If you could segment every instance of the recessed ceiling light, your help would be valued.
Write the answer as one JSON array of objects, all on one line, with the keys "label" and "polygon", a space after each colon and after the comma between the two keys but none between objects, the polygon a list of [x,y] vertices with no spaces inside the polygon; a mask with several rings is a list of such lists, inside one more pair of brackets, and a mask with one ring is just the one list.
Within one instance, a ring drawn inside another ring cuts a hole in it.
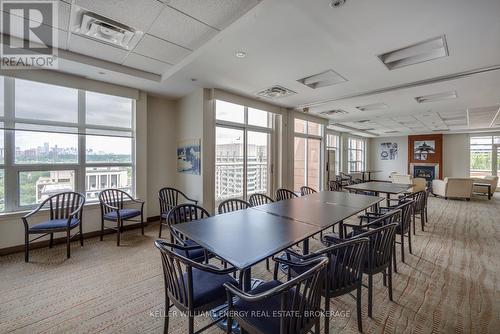
[{"label": "recessed ceiling light", "polygon": [[456,91],[452,91],[450,92],[446,92],[428,95],[423,96],[415,97],[415,100],[419,103],[424,103],[433,102],[451,99],[455,99],[458,97]]},{"label": "recessed ceiling light", "polygon": [[239,58],[245,58],[246,56],[246,52],[241,51],[237,51],[235,54],[236,57]]},{"label": "recessed ceiling light", "polygon": [[358,106],[355,108],[361,111],[370,111],[375,110],[386,109],[389,107],[384,103],[372,103],[374,104],[370,104],[362,106]]},{"label": "recessed ceiling light", "polygon": [[390,70],[420,63],[448,56],[449,55],[445,35],[441,36],[424,41],[399,49],[384,53],[377,57],[386,65],[386,67]]},{"label": "recessed ceiling light", "polygon": [[342,76],[333,70],[331,69],[326,71],[316,74],[297,80],[299,82],[313,89],[334,85],[340,83],[348,81]]},{"label": "recessed ceiling light", "polygon": [[331,0],[330,3],[330,7],[333,8],[337,8],[343,6],[345,4],[346,0]]}]

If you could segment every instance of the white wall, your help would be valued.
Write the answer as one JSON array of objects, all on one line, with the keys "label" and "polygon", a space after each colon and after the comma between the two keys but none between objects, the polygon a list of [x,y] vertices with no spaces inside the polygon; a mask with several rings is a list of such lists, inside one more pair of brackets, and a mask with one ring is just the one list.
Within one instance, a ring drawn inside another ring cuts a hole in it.
[{"label": "white wall", "polygon": [[470,151],[469,134],[448,134],[443,136],[443,177],[469,177],[470,169]]},{"label": "white wall", "polygon": [[148,216],[151,217],[160,215],[159,204],[157,197],[157,191],[163,187],[176,185],[176,152],[177,130],[177,117],[176,102],[158,97],[148,96],[147,142],[147,182]]},{"label": "white wall", "polygon": [[[399,137],[371,138],[368,144],[369,170],[379,171],[378,170],[383,172],[372,174],[372,179],[383,180],[389,180],[389,176],[391,172],[396,172],[399,174],[408,174],[408,136],[401,136]],[[396,160],[381,160],[380,155],[380,144],[385,142],[398,143],[398,154]]]}]

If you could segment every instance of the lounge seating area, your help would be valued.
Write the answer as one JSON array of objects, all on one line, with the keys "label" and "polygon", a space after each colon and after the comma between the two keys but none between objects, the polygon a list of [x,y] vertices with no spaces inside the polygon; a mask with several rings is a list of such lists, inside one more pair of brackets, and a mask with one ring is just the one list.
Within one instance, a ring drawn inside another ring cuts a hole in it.
[{"label": "lounge seating area", "polygon": [[500,161],[500,30],[498,1],[461,2],[452,1],[416,2],[337,0],[216,0],[24,1],[1,1],[0,86],[0,333],[172,333],[283,334],[330,333],[497,333],[500,327],[498,222]]}]

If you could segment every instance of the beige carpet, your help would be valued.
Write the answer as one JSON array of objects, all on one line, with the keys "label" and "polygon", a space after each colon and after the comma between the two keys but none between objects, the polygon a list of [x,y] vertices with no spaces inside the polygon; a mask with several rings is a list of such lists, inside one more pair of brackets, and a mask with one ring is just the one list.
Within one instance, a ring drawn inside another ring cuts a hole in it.
[{"label": "beige carpet", "polygon": [[[0,333],[162,333],[164,320],[153,312],[163,312],[164,289],[159,254],[153,245],[158,227],[154,225],[147,228],[147,236],[141,237],[139,231],[129,231],[124,234],[123,246],[116,248],[114,236],[107,236],[102,243],[97,238],[86,240],[83,249],[73,242],[71,260],[65,260],[65,246],[33,250],[30,264],[24,263],[23,253],[0,257]],[[480,198],[468,202],[430,198],[430,221],[425,232],[418,230],[414,242],[414,255],[408,256],[406,264],[399,263],[399,273],[394,276],[394,302],[390,302],[380,276],[375,281],[375,297],[374,319],[369,319],[366,314],[366,291],[363,295],[364,333],[399,333],[403,332],[420,333],[443,332],[468,333],[498,333],[500,329],[500,296],[498,292],[500,253],[500,198],[498,195],[490,201]],[[348,316],[338,316],[331,321],[331,333],[342,332],[349,333],[357,332],[354,298],[345,296],[332,301],[332,310],[347,311]],[[171,322],[169,333],[186,333],[186,318],[175,317]],[[252,270],[255,277],[269,279],[271,275],[262,264]],[[208,319],[197,317],[195,327],[208,323]],[[212,328],[209,333],[223,333],[217,328]],[[319,247],[315,241],[312,247]]]}]

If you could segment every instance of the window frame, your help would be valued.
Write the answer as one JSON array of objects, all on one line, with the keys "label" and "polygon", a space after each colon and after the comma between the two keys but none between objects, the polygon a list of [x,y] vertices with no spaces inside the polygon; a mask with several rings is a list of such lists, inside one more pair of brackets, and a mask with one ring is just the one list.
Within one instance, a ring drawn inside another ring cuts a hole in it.
[{"label": "window frame", "polygon": [[[274,150],[273,145],[273,133],[275,126],[275,120],[274,113],[269,111],[220,99],[215,99],[214,102],[215,134],[214,147],[216,153],[216,147],[217,143],[216,132],[218,127],[223,128],[239,130],[243,131],[243,194],[242,199],[247,201],[248,185],[248,158],[247,153],[248,147],[248,132],[253,132],[264,133],[268,135],[268,165],[267,190],[268,195],[272,194],[273,164],[273,154]],[[217,119],[216,114],[216,106],[217,100],[230,103],[244,107],[244,122],[242,123],[229,121],[225,120]],[[268,113],[268,127],[248,124],[248,109],[255,109],[264,111]],[[217,157],[218,156],[214,155],[214,165],[215,169],[214,180],[214,190],[216,189]],[[214,201],[217,206],[220,201],[222,201],[217,199],[217,195],[214,191]]]},{"label": "window frame", "polygon": [[[340,154],[341,150],[341,145],[340,143],[341,139],[341,135],[338,133],[334,131],[327,129],[325,131],[325,146],[327,151],[330,150],[335,150],[335,171],[336,175],[339,175],[341,168]],[[331,136],[336,138],[335,143],[336,141],[336,146],[329,145],[328,136]]]},{"label": "window frame", "polygon": [[[130,128],[86,124],[85,94],[87,90],[72,88],[78,91],[78,118],[76,123],[20,118],[15,118],[15,82],[16,78],[4,76],[0,76],[4,83],[4,116],[0,115],[0,123],[4,123],[4,163],[0,165],[0,169],[4,169],[4,209],[1,213],[13,213],[25,211],[37,207],[38,203],[27,205],[21,205],[20,190],[20,173],[36,171],[60,171],[71,170],[75,171],[74,191],[86,194],[86,168],[93,167],[128,167],[132,168],[131,193],[134,197],[136,193],[136,107],[137,101],[131,98],[132,102],[131,119],[132,127]],[[74,134],[77,138],[78,155],[76,163],[23,163],[15,163],[15,138],[16,124],[22,124],[38,126],[53,126],[76,129],[76,132],[68,131],[45,131],[17,129],[25,131]],[[86,135],[96,135],[91,131],[103,131],[103,136],[131,138],[131,163],[86,163]],[[86,204],[94,204],[96,200],[89,200]],[[104,134],[107,130],[115,135]],[[50,83],[50,85],[66,87],[64,86]],[[33,80],[21,79],[26,81],[39,82]],[[39,83],[46,84],[44,81]],[[107,95],[111,94],[101,93]]]},{"label": "window frame", "polygon": [[[347,169],[348,173],[354,173],[359,172],[357,173],[364,171],[366,168],[366,139],[361,137],[348,136],[347,141]],[[351,160],[351,151],[357,152],[361,152],[361,160]],[[361,149],[355,148],[351,148],[351,141],[359,141],[363,144]],[[351,168],[351,163],[361,163],[361,168],[362,170],[357,171],[359,170],[352,171]]]},{"label": "window frame", "polygon": [[[308,168],[309,160],[308,140],[311,139],[320,141],[320,147],[319,176],[319,185],[320,191],[323,184],[324,176],[323,169],[322,167],[324,163],[324,149],[325,145],[324,141],[325,137],[325,125],[317,122],[314,122],[299,118],[294,118],[294,129],[293,127],[294,134],[294,144],[295,142],[295,138],[299,137],[305,139],[305,162],[304,185],[309,186],[308,180],[309,176],[309,172]],[[309,134],[309,122],[317,124],[320,126],[320,135],[313,134]],[[295,132],[295,121],[296,119],[300,120],[304,122],[304,132]],[[295,179],[295,156],[294,158],[294,165],[293,169],[294,171],[293,175],[293,179]],[[293,186],[295,189],[295,184]]]}]

